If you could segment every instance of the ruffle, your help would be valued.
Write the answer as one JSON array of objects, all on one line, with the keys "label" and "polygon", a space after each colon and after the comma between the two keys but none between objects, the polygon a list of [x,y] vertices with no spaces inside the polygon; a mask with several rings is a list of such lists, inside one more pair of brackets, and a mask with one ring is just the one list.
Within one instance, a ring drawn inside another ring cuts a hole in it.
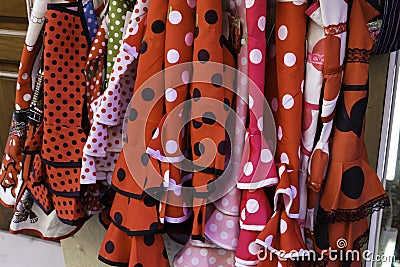
[{"label": "ruffle", "polygon": [[388,199],[380,181],[375,172],[365,160],[361,158],[353,162],[342,163],[332,160],[327,174],[329,178],[326,181],[325,188],[329,188],[329,190],[323,190],[321,198],[320,205],[328,222],[344,222],[348,221],[352,222],[357,221],[389,205]]},{"label": "ruffle", "polygon": [[247,190],[242,191],[242,198],[240,206],[240,228],[244,230],[260,232],[264,229],[267,223],[272,215],[272,210],[266,195],[262,188],[253,191]]},{"label": "ruffle", "polygon": [[231,251],[220,248],[215,245],[208,243],[198,242],[190,240],[179,253],[175,256],[173,264],[176,267],[194,267],[199,266],[206,267],[229,266],[233,266],[234,262],[234,251]]},{"label": "ruffle", "polygon": [[287,215],[286,211],[283,207],[276,212],[274,214],[263,231],[259,234],[257,238],[256,243],[264,247],[269,251],[274,254],[282,258],[287,259],[294,257],[303,257],[308,255],[299,226],[297,220],[294,220]]},{"label": "ruffle", "polygon": [[[267,186],[273,186],[277,184],[279,180],[276,172],[275,165],[272,153],[265,138],[261,132],[254,135],[247,131],[244,147],[241,165],[242,175],[237,184],[238,189],[255,189]],[[250,115],[256,120],[253,114]]]},{"label": "ruffle", "polygon": [[108,265],[125,267],[132,266],[152,266],[169,267],[167,252],[161,234],[147,234],[139,236],[129,236],[123,231],[118,228],[113,224],[111,224],[108,229],[101,246],[98,258],[99,260]]},{"label": "ruffle", "polygon": [[242,228],[240,231],[239,241],[236,252],[235,261],[235,266],[239,267],[240,266],[256,266],[259,262],[259,256],[261,253],[262,246],[256,243],[257,238],[260,233],[259,231],[247,230]]},{"label": "ruffle", "polygon": [[228,250],[235,251],[238,245],[239,231],[239,217],[225,214],[216,208],[211,215],[207,220],[205,226],[205,236],[213,243],[221,248]]}]

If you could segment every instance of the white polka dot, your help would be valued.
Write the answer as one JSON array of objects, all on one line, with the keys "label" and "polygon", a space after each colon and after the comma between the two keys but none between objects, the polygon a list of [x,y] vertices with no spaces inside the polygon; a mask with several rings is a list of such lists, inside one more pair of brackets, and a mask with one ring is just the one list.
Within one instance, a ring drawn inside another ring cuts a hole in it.
[{"label": "white polka dot", "polygon": [[248,201],[247,199],[246,206],[246,210],[250,213],[256,213],[259,209],[259,204],[257,200],[253,199],[249,199]]},{"label": "white polka dot", "polygon": [[288,30],[286,26],[284,25],[283,25],[279,27],[278,32],[278,38],[283,41],[284,40],[286,39],[288,34]]},{"label": "white polka dot", "polygon": [[182,80],[182,82],[186,84],[189,83],[190,76],[188,71],[183,71],[181,76]]},{"label": "white polka dot", "polygon": [[236,238],[232,240],[231,243],[233,247],[237,247],[238,243],[238,238],[237,240]]},{"label": "white polka dot", "polygon": [[197,257],[193,257],[191,260],[191,263],[194,265],[198,265],[199,263],[199,259]]},{"label": "white polka dot", "polygon": [[226,250],[222,249],[218,249],[218,253],[220,256],[224,256],[226,254]]},{"label": "white polka dot", "polygon": [[21,77],[23,80],[29,79],[28,78],[28,73],[23,73]]},{"label": "white polka dot", "polygon": [[165,92],[165,95],[166,101],[171,102],[175,101],[177,97],[177,93],[175,89],[171,88],[167,88]]},{"label": "white polka dot", "polygon": [[231,220],[227,220],[226,223],[226,227],[230,229],[234,227],[235,223]]},{"label": "white polka dot", "polygon": [[268,149],[263,149],[261,152],[260,158],[261,162],[266,163],[272,161],[273,157],[271,151]]},{"label": "white polka dot", "polygon": [[254,64],[259,64],[262,60],[262,52],[258,49],[252,49],[254,50],[250,51],[249,57],[250,61]]},{"label": "white polka dot", "polygon": [[271,101],[271,107],[274,112],[276,112],[278,109],[278,102],[277,98],[273,98]]},{"label": "white polka dot", "polygon": [[215,264],[216,260],[216,258],[214,257],[210,257],[208,261],[210,265],[211,264]]},{"label": "white polka dot", "polygon": [[16,88],[18,90],[22,89],[21,88],[20,82],[19,84],[17,81]]},{"label": "white polka dot", "polygon": [[245,0],[245,4],[246,8],[250,8],[254,5],[255,1],[256,0]]},{"label": "white polka dot", "polygon": [[278,170],[279,177],[281,177],[285,171],[285,166],[280,166]]},{"label": "white polka dot", "polygon": [[282,234],[286,232],[287,228],[287,224],[285,220],[281,219],[280,222],[280,233]]},{"label": "white polka dot", "polygon": [[295,5],[299,6],[303,4],[305,2],[299,1],[293,1],[292,3]]},{"label": "white polka dot", "polygon": [[236,5],[239,7],[241,4],[242,3],[241,0],[236,0]]},{"label": "white polka dot", "polygon": [[264,120],[263,122],[263,117],[260,117],[257,122],[258,129],[262,132],[263,130]]},{"label": "white polka dot", "polygon": [[247,66],[247,58],[245,57],[241,57],[241,64],[245,66],[246,64]]},{"label": "white polka dot", "polygon": [[152,137],[152,139],[154,139],[158,138],[159,134],[159,128],[156,128],[156,129]]},{"label": "white polka dot", "polygon": [[273,236],[271,235],[270,235],[266,237],[265,241],[266,245],[270,245],[269,246],[271,245],[273,240]]},{"label": "white polka dot", "polygon": [[120,13],[122,12],[122,9],[121,8],[117,8],[117,12]]},{"label": "white polka dot", "polygon": [[186,34],[185,37],[185,43],[187,46],[191,46],[193,43],[193,38],[194,40],[193,35],[193,34],[194,33],[190,32]]},{"label": "white polka dot", "polygon": [[247,162],[244,166],[243,171],[246,176],[248,176],[252,174],[253,170],[253,166],[252,162]]},{"label": "white polka dot", "polygon": [[249,253],[253,255],[257,255],[257,254],[259,250],[259,248],[257,244],[256,245],[256,241],[255,243],[254,241],[250,243],[248,247],[248,249]]},{"label": "white polka dot", "polygon": [[183,256],[180,256],[177,261],[180,265],[183,261]]},{"label": "white polka dot", "polygon": [[218,212],[216,214],[216,218],[219,222],[220,221],[224,218],[223,217],[222,213]]},{"label": "white polka dot", "polygon": [[204,257],[207,256],[208,252],[206,248],[205,250],[204,248],[200,250],[200,255]]},{"label": "white polka dot", "polygon": [[178,62],[179,58],[179,52],[177,50],[173,49],[172,49],[167,52],[167,58],[168,62],[172,64]]},{"label": "white polka dot", "polygon": [[17,110],[21,110],[21,108],[19,104],[15,104],[15,109]]},{"label": "white polka dot", "polygon": [[278,260],[277,267],[282,267],[282,265]]},{"label": "white polka dot", "polygon": [[217,225],[215,224],[210,224],[209,226],[209,230],[212,232],[216,232],[217,230]]},{"label": "white polka dot", "polygon": [[232,257],[231,259],[230,257],[226,259],[226,264],[227,262],[228,266],[231,266],[232,264]]},{"label": "white polka dot", "polygon": [[292,193],[292,197],[295,198],[297,195],[297,190],[295,186],[291,185],[290,188]]},{"label": "white polka dot", "polygon": [[248,84],[248,77],[242,77],[241,80],[241,84],[244,86]]},{"label": "white polka dot", "polygon": [[228,206],[229,204],[229,203],[228,199],[224,198],[225,199],[221,199],[223,200],[221,201],[223,206]]},{"label": "white polka dot", "polygon": [[280,126],[278,126],[277,132],[277,136],[279,140],[282,140],[283,136],[283,134],[282,127]]},{"label": "white polka dot", "polygon": [[187,248],[185,252],[186,255],[190,255],[191,253],[191,248]]},{"label": "white polka dot", "polygon": [[238,212],[239,211],[239,207],[238,206],[234,206],[231,208],[232,212]]},{"label": "white polka dot", "polygon": [[178,145],[176,141],[172,140],[168,140],[166,143],[166,151],[171,154],[175,153],[177,151],[178,147]]},{"label": "white polka dot", "polygon": [[249,108],[251,109],[252,108],[254,104],[254,100],[250,94],[249,97]]},{"label": "white polka dot", "polygon": [[190,8],[194,8],[196,5],[196,0],[187,0],[187,3]]},{"label": "white polka dot", "polygon": [[282,104],[285,109],[289,109],[293,107],[294,105],[294,98],[289,94],[285,94],[282,99]]},{"label": "white polka dot", "polygon": [[241,216],[242,221],[245,221],[246,219],[246,210],[244,209],[242,209]]},{"label": "white polka dot", "polygon": [[263,16],[261,16],[258,20],[258,28],[262,31],[266,30],[265,29],[266,18]]},{"label": "white polka dot", "polygon": [[304,88],[304,80],[302,80],[301,85],[301,91],[303,94]]},{"label": "white polka dot", "polygon": [[165,181],[169,181],[170,175],[170,170],[166,170],[164,174],[164,178],[163,176],[164,180]]},{"label": "white polka dot", "polygon": [[284,56],[284,64],[289,67],[290,67],[294,66],[296,62],[296,58],[295,54],[291,53],[286,53]]},{"label": "white polka dot", "polygon": [[281,163],[289,164],[289,159],[287,154],[283,152],[280,157],[280,159]]},{"label": "white polka dot", "polygon": [[174,11],[170,12],[170,13],[168,18],[170,23],[175,25],[180,23],[182,20],[182,16],[180,12],[178,11]]},{"label": "white polka dot", "polygon": [[222,231],[220,234],[220,238],[224,240],[226,240],[228,237],[229,236],[227,232],[226,231]]},{"label": "white polka dot", "polygon": [[31,97],[31,95],[29,94],[25,94],[23,97],[24,101],[30,101]]}]

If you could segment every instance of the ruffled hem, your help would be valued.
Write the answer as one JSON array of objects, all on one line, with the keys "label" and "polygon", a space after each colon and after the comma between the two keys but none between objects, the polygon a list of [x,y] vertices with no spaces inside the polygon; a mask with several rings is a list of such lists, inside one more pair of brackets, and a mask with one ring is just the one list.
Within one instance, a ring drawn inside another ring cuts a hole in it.
[{"label": "ruffled hem", "polygon": [[341,209],[333,210],[329,212],[325,211],[320,208],[320,212],[318,213],[318,217],[322,216],[327,219],[328,223],[341,222],[355,222],[360,220],[370,215],[375,212],[385,208],[386,207],[390,206],[390,202],[386,194],[384,194],[375,198],[371,200],[359,207],[354,209]]}]

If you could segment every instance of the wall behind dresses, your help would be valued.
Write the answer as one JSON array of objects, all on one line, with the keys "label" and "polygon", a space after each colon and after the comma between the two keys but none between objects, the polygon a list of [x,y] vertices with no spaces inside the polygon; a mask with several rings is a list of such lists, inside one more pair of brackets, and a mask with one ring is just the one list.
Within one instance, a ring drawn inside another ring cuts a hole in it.
[{"label": "wall behind dresses", "polygon": [[[14,105],[15,91],[18,72],[18,68],[24,42],[27,26],[28,24],[26,6],[25,0],[8,0],[6,1],[1,1],[0,10],[0,156],[2,159],[4,146],[7,139],[10,123],[11,115],[14,109]],[[12,209],[6,209],[0,205],[0,229],[8,229],[9,221],[11,217]]]}]

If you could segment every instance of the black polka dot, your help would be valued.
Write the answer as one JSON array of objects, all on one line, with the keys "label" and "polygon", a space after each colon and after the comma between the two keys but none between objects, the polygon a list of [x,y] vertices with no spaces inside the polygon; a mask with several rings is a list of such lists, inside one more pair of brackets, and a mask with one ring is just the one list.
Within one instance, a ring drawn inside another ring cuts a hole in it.
[{"label": "black polka dot", "polygon": [[194,38],[197,38],[199,34],[199,29],[197,25],[195,28],[194,34]]},{"label": "black polka dot", "polygon": [[365,178],[364,179],[364,174],[362,170],[359,166],[354,166],[345,171],[342,175],[341,190],[346,196],[352,199],[358,199],[361,195],[363,190]]},{"label": "black polka dot", "polygon": [[198,120],[193,120],[192,123],[193,123],[193,127],[196,129],[200,128],[202,125],[202,123],[197,121]]},{"label": "black polka dot", "polygon": [[145,235],[143,239],[144,240],[144,244],[147,246],[152,246],[155,241],[155,239],[154,235]]},{"label": "black polka dot", "polygon": [[113,242],[111,241],[107,241],[105,245],[105,248],[106,252],[110,254],[114,251],[115,247]]},{"label": "black polka dot", "polygon": [[148,88],[144,88],[142,92],[142,96],[143,100],[147,101],[151,101],[154,98],[155,94],[153,90],[154,89]]},{"label": "black polka dot", "polygon": [[213,86],[217,87],[221,87],[222,85],[222,75],[218,73],[217,73],[213,75],[211,79],[211,82]]},{"label": "black polka dot", "polygon": [[198,88],[194,88],[193,93],[193,97],[194,101],[198,101],[201,96],[201,93],[199,89]]},{"label": "black polka dot", "polygon": [[225,146],[226,142],[225,141],[221,141],[218,145],[218,151],[220,154],[225,155]]},{"label": "black polka dot", "polygon": [[351,109],[350,115],[350,119],[352,127],[353,132],[357,134],[358,137],[360,137],[363,129],[364,121],[365,114],[368,102],[367,98],[366,97],[361,99],[354,104]]},{"label": "black polka dot", "polygon": [[143,266],[141,263],[137,263],[133,266],[136,267],[143,267]]},{"label": "black polka dot", "polygon": [[151,28],[154,33],[158,34],[163,32],[165,28],[165,24],[164,22],[160,20],[157,20],[153,22]]},{"label": "black polka dot", "polygon": [[148,195],[147,194],[144,198],[144,204],[148,207],[152,207],[156,205],[157,204],[157,200],[152,197]]},{"label": "black polka dot", "polygon": [[213,125],[215,123],[216,119],[216,117],[214,113],[208,111],[204,113],[202,119],[203,123]]},{"label": "black polka dot", "polygon": [[143,153],[145,154],[142,154],[141,159],[142,164],[145,166],[147,166],[149,161],[149,155],[147,153]]},{"label": "black polka dot", "polygon": [[199,142],[197,142],[196,144],[195,142],[193,149],[196,156],[200,156],[204,154],[205,150],[205,148],[204,144],[203,144]]},{"label": "black polka dot", "polygon": [[224,98],[224,108],[227,112],[229,110],[230,106],[230,100],[226,98]]},{"label": "black polka dot", "polygon": [[138,113],[136,109],[134,108],[133,107],[130,111],[129,118],[130,121],[133,121],[137,119]]},{"label": "black polka dot", "polygon": [[117,224],[121,224],[122,222],[122,214],[120,212],[116,212],[114,215],[114,219]]},{"label": "black polka dot", "polygon": [[148,229],[153,230],[158,230],[159,226],[159,224],[157,222],[153,222],[150,226],[150,228]]},{"label": "black polka dot", "polygon": [[117,177],[120,182],[121,182],[125,179],[126,175],[126,173],[124,169],[120,168],[119,168],[117,172]]},{"label": "black polka dot", "polygon": [[210,55],[208,51],[204,49],[200,49],[202,50],[199,50],[198,55],[198,59],[201,63],[205,63],[210,60]]},{"label": "black polka dot", "polygon": [[143,41],[142,44],[141,48],[140,53],[143,54],[147,51],[148,46],[146,41]]},{"label": "black polka dot", "polygon": [[215,24],[218,20],[218,16],[216,12],[217,11],[212,10],[208,10],[205,14],[205,19],[208,24]]}]

